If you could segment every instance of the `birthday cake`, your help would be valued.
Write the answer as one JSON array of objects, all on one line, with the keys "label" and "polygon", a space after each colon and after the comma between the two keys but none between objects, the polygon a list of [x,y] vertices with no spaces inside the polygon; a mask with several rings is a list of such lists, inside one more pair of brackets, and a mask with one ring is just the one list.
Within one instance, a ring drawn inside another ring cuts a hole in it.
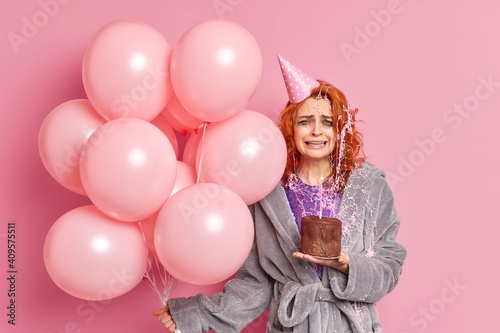
[{"label": "birthday cake", "polygon": [[341,253],[342,222],[338,219],[325,217],[320,218],[317,216],[304,216],[301,220],[301,237],[300,252],[322,258],[329,258],[338,257]]}]

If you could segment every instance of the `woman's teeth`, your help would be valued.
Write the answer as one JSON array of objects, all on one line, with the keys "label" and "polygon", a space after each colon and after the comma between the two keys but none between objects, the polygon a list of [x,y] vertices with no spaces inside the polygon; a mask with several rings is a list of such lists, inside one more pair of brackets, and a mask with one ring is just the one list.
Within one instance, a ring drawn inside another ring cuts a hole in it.
[{"label": "woman's teeth", "polygon": [[306,142],[307,145],[321,146],[326,145],[326,141],[322,141],[324,142]]}]

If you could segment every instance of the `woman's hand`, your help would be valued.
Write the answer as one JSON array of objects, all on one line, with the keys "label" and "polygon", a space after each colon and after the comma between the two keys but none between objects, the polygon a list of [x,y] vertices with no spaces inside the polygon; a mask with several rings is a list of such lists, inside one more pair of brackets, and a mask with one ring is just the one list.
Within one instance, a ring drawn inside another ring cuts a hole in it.
[{"label": "woman's hand", "polygon": [[173,333],[176,327],[176,326],[171,316],[168,306],[165,307],[153,313],[157,318],[169,331]]},{"label": "woman's hand", "polygon": [[293,256],[297,258],[303,259],[307,261],[319,264],[330,266],[334,268],[347,275],[348,275],[349,271],[349,256],[347,252],[343,251],[342,250],[341,255],[338,259],[322,259],[316,258],[310,255],[299,252],[293,252]]}]

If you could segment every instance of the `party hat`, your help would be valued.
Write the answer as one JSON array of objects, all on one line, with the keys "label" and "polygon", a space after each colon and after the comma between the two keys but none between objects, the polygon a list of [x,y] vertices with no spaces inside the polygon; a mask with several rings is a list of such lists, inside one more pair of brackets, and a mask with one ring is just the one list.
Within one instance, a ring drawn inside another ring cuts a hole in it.
[{"label": "party hat", "polygon": [[306,74],[289,62],[279,55],[278,54],[278,58],[286,86],[289,97],[291,103],[297,103],[302,101],[311,95],[311,90],[319,86],[319,83],[311,77]]}]

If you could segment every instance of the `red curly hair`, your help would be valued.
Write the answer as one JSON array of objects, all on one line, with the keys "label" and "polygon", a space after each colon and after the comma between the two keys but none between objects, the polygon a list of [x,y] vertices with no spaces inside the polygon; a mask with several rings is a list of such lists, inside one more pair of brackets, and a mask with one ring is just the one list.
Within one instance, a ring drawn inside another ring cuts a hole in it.
[{"label": "red curly hair", "polygon": [[[348,109],[348,102],[342,91],[325,81],[317,80],[320,84],[318,88],[313,89],[309,98],[315,98],[319,95],[325,97],[331,102],[332,110],[332,117],[335,123],[334,127],[337,138],[336,146],[332,155],[332,168],[330,176],[337,180],[337,191],[342,190],[345,186],[351,171],[359,167],[366,159],[363,149],[363,137],[361,133],[356,130],[356,121],[355,117],[359,109]],[[301,164],[301,156],[296,147],[294,139],[294,130],[296,119],[297,111],[303,104],[305,100],[294,104],[288,102],[285,108],[280,115],[280,129],[285,139],[287,146],[287,162],[285,171],[282,177],[283,186],[288,178]],[[342,147],[342,156],[339,156],[339,147]]]}]

